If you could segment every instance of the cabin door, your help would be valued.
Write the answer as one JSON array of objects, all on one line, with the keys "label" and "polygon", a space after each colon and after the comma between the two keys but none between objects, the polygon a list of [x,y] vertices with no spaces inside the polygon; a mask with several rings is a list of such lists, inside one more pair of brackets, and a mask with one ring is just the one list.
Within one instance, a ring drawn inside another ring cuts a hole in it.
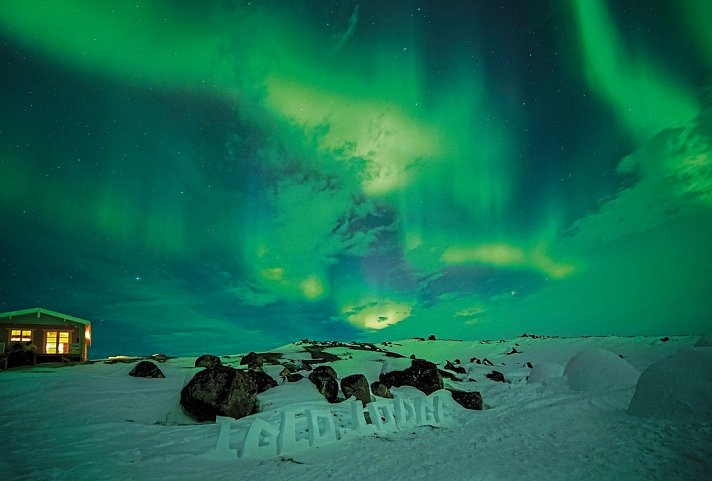
[{"label": "cabin door", "polygon": [[69,352],[70,335],[70,331],[46,331],[45,350],[45,354],[64,354]]}]

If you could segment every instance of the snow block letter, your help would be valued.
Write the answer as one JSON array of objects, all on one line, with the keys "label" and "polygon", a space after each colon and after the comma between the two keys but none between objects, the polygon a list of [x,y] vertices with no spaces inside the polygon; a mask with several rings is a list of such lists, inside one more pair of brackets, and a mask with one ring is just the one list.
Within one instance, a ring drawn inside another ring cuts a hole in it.
[{"label": "snow block letter", "polygon": [[254,457],[263,458],[277,455],[277,440],[279,433],[279,429],[263,420],[259,419],[255,419],[252,423],[245,438],[242,453],[242,457]]},{"label": "snow block letter", "polygon": [[304,440],[297,441],[296,436],[296,430],[295,415],[294,411],[282,411],[281,416],[280,429],[277,441],[278,454],[293,453],[299,451],[301,446],[299,445],[307,445],[302,447],[304,448],[308,447],[307,442]]},{"label": "snow block letter", "polygon": [[415,403],[410,399],[396,398],[393,403],[395,420],[399,429],[408,426],[412,426],[416,424],[416,410]]},{"label": "snow block letter", "polygon": [[220,430],[215,448],[209,450],[202,456],[211,459],[233,459],[237,458],[237,450],[229,448],[231,427],[236,421],[233,417],[216,416],[216,424],[220,425]]},{"label": "snow block letter", "polygon": [[320,446],[337,440],[336,428],[334,422],[334,417],[332,413],[328,411],[315,411],[308,408],[305,412],[308,424],[308,436],[310,447]]},{"label": "snow block letter", "polygon": [[397,430],[396,421],[393,412],[392,402],[386,401],[375,401],[368,404],[368,409],[372,423],[376,430],[382,432],[391,432]]}]

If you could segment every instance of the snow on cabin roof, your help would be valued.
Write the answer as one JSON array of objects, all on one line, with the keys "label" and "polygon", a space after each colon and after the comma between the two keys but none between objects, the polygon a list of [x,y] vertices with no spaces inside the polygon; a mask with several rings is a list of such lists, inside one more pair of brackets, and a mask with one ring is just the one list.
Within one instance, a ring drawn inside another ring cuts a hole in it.
[{"label": "snow on cabin roof", "polygon": [[86,325],[91,325],[90,321],[79,318],[73,316],[42,308],[29,308],[31,309],[26,309],[6,312],[0,313],[0,321],[29,314],[36,314],[38,318],[44,315],[49,316],[76,323]]}]

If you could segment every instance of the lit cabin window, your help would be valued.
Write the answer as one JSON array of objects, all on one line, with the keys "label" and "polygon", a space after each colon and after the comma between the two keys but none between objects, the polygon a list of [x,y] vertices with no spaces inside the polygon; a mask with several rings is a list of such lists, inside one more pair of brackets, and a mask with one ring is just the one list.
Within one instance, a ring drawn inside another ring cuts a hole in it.
[{"label": "lit cabin window", "polygon": [[32,340],[32,332],[33,331],[29,330],[11,329],[10,342],[24,342]]},{"label": "lit cabin window", "polygon": [[70,332],[66,331],[48,331],[46,335],[46,348],[45,352],[48,354],[61,354],[69,352]]}]

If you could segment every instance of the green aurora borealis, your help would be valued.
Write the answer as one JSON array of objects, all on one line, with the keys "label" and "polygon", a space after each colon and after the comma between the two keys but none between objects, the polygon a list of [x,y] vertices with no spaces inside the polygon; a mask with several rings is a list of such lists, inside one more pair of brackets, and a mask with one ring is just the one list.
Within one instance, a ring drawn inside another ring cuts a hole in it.
[{"label": "green aurora borealis", "polygon": [[709,333],[712,310],[712,13],[708,1],[558,0],[511,2],[172,1],[27,0],[0,3],[1,100],[0,135],[0,311],[39,306],[94,320],[94,354],[237,352],[271,347],[305,337],[378,340],[430,335],[461,338],[507,337],[527,332],[563,335]]}]

